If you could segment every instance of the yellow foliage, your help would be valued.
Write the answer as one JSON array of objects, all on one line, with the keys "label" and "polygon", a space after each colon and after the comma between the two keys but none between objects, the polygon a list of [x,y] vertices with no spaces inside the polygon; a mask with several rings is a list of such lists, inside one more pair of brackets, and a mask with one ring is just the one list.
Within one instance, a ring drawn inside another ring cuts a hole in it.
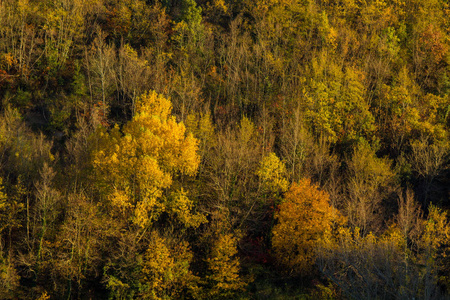
[{"label": "yellow foliage", "polygon": [[174,262],[167,247],[164,243],[164,239],[161,238],[158,234],[154,233],[151,237],[151,241],[145,256],[144,266],[142,270],[143,275],[143,281],[149,285],[150,290],[160,290],[164,289],[164,284],[166,280],[170,280],[171,275],[170,272],[173,267]]},{"label": "yellow foliage", "polygon": [[228,8],[224,0],[214,0],[213,2],[215,7],[216,7],[224,11],[225,12],[229,11],[228,10]]},{"label": "yellow foliage", "polygon": [[253,123],[247,117],[243,117],[240,122],[238,139],[241,146],[242,145],[247,145],[255,136],[255,127]]},{"label": "yellow foliage", "polygon": [[262,181],[264,187],[270,191],[275,192],[281,191],[282,192],[286,192],[288,188],[288,182],[286,178],[286,170],[285,166],[276,155],[276,154],[272,152],[265,156],[262,160],[258,169],[256,173]]},{"label": "yellow foliage", "polygon": [[0,210],[3,210],[7,205],[7,199],[6,195],[3,191],[4,189],[3,182],[3,178],[0,177]]},{"label": "yellow foliage", "polygon": [[[449,251],[450,247],[450,224],[447,218],[447,213],[444,211],[433,205],[430,205],[429,210],[429,214],[427,220],[424,220],[424,231],[422,237],[420,241],[420,246],[426,250],[427,258],[430,259],[436,259],[439,249],[443,248],[444,252],[444,256],[446,255],[445,251]],[[445,245],[445,247],[441,246]]]},{"label": "yellow foliage", "polygon": [[172,200],[170,204],[168,204],[168,209],[187,227],[192,227],[196,228],[201,224],[206,222],[205,216],[201,214],[193,214],[192,212],[194,204],[192,200],[187,197],[187,193],[182,189],[181,190],[173,193],[172,196]]},{"label": "yellow foliage", "polygon": [[118,299],[125,299],[126,294],[127,296],[127,291],[130,287],[129,285],[123,282],[117,278],[113,276],[109,276],[108,280],[106,285],[108,289],[114,292]]},{"label": "yellow foliage", "polygon": [[185,123],[187,131],[192,133],[199,141],[199,146],[202,157],[206,154],[207,150],[215,145],[214,130],[214,126],[212,122],[210,114],[208,113],[204,114],[202,113],[198,115],[196,114],[189,114],[186,118]]},{"label": "yellow foliage", "polygon": [[205,114],[202,113],[198,115],[189,114],[186,119],[185,124],[189,132],[192,132],[196,138],[205,143],[212,143],[214,135],[214,126],[212,122],[210,113],[209,112]]},{"label": "yellow foliage", "polygon": [[349,68],[343,71],[339,64],[333,61],[333,59],[327,51],[323,51],[311,60],[310,72],[315,75],[308,80],[308,88],[304,91],[307,108],[306,115],[315,133],[331,142],[348,141],[356,141],[363,138],[369,140],[373,135],[375,129],[374,122],[375,120],[370,110],[370,106],[364,98],[365,90],[364,81],[365,73],[357,68]]},{"label": "yellow foliage", "polygon": [[46,300],[50,299],[50,297],[45,290],[37,300]]},{"label": "yellow foliage", "polygon": [[231,234],[220,234],[213,247],[211,257],[206,260],[209,268],[210,274],[206,277],[213,285],[210,291],[210,297],[214,298],[223,297],[230,297],[238,291],[243,290],[246,284],[239,276],[240,264],[238,258],[236,257],[237,253],[237,242],[235,237]]},{"label": "yellow foliage", "polygon": [[21,225],[20,221],[18,218],[19,213],[24,210],[24,204],[20,202],[22,197],[25,193],[20,177],[18,178],[18,182],[16,186],[16,193],[12,197],[8,197],[8,196],[4,191],[3,179],[4,178],[0,177],[0,233],[7,228],[20,227]]},{"label": "yellow foliage", "polygon": [[[99,185],[105,197],[116,211],[130,219],[139,226],[144,227],[152,223],[165,208],[163,193],[172,183],[174,174],[195,175],[199,164],[197,140],[190,134],[185,134],[184,124],[176,122],[175,118],[170,115],[172,107],[170,101],[154,92],[150,92],[141,96],[136,103],[136,113],[132,120],[125,125],[122,132],[117,125],[108,133],[103,127],[97,130],[95,137],[98,146],[93,152],[93,164]],[[190,214],[186,210],[184,214]]]},{"label": "yellow foliage", "polygon": [[157,232],[153,232],[150,237],[150,242],[144,257],[142,272],[141,284],[143,284],[142,293],[142,298],[147,299],[171,299],[180,298],[184,289],[195,289],[198,278],[193,275],[189,269],[190,264],[193,256],[187,242],[172,241],[172,243],[160,236]]},{"label": "yellow foliage", "polygon": [[275,216],[277,222],[272,231],[272,247],[277,260],[283,265],[289,268],[290,272],[299,273],[308,272],[313,264],[315,256],[315,250],[321,240],[329,238],[329,234],[335,225],[344,223],[342,217],[330,206],[328,194],[322,191],[308,179],[304,179],[297,183],[293,183],[289,191],[285,194],[285,198]]}]

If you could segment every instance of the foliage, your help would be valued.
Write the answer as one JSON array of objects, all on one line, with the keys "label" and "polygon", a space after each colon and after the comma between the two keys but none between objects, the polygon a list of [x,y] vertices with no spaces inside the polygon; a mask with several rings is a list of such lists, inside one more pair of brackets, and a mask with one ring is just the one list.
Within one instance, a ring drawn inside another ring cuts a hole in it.
[{"label": "foliage", "polygon": [[381,227],[379,223],[380,215],[383,214],[381,202],[389,197],[393,191],[395,184],[395,176],[391,168],[391,163],[389,159],[385,158],[378,158],[373,150],[366,144],[359,144],[354,150],[352,158],[348,163],[348,169],[350,173],[348,185],[348,197],[345,208],[349,222],[352,226],[360,228],[363,234],[373,231],[374,232]]},{"label": "foliage", "polygon": [[330,61],[327,52],[324,51],[312,60],[311,72],[314,76],[308,84],[308,90],[305,91],[308,118],[316,134],[325,137],[333,142],[353,142],[363,139],[370,140],[371,134],[375,129],[373,116],[369,109],[369,105],[364,99],[365,88],[363,83],[364,73],[356,69],[348,68],[344,73],[337,63]]},{"label": "foliage", "polygon": [[243,290],[246,284],[239,276],[240,264],[239,259],[236,257],[237,253],[237,239],[231,234],[219,234],[213,246],[210,256],[207,260],[209,274],[205,277],[211,285],[208,298],[219,299],[226,299],[237,295],[237,293]]},{"label": "foliage", "polygon": [[261,180],[264,188],[270,191],[277,192],[286,192],[288,188],[288,182],[285,177],[286,170],[284,165],[278,158],[275,153],[271,152],[266,156],[261,161],[259,169],[257,170],[257,174]]},{"label": "foliage", "polygon": [[144,299],[154,299],[181,298],[189,291],[195,293],[197,289],[197,284],[198,278],[192,274],[189,268],[192,257],[192,253],[189,248],[189,245],[185,242],[172,241],[173,245],[169,245],[168,241],[160,237],[157,232],[153,232],[150,237],[150,242],[142,263],[142,276],[141,281],[142,285],[141,289],[142,291],[140,296]]},{"label": "foliage", "polygon": [[182,298],[306,298],[409,298],[431,299],[448,298],[450,289],[448,243],[450,90],[450,8],[449,1],[259,0],[0,0],[0,298],[13,299]]},{"label": "foliage", "polygon": [[[197,155],[197,140],[190,135],[185,136],[185,127],[170,116],[171,102],[154,92],[150,92],[141,96],[136,105],[136,113],[132,120],[124,126],[122,133],[117,124],[109,133],[103,128],[99,128],[93,138],[98,146],[93,152],[93,165],[99,185],[105,198],[116,213],[130,219],[135,224],[142,227],[150,225],[158,219],[160,214],[171,206],[166,205],[167,197],[162,193],[173,183],[173,176],[177,174],[194,175],[200,162]],[[188,225],[196,225],[197,221],[190,224],[190,211],[192,204],[181,192],[180,197],[174,197],[174,201],[185,202],[181,207],[172,206],[173,210],[167,213],[175,214],[178,209],[177,215]]]},{"label": "foliage", "polygon": [[315,248],[319,241],[331,234],[335,226],[343,222],[342,218],[334,208],[330,206],[329,197],[325,192],[319,190],[317,186],[311,183],[310,179],[304,179],[297,183],[293,183],[288,192],[286,192],[284,201],[279,205],[278,211],[275,216],[277,223],[272,230],[273,235],[272,240],[272,246],[276,259],[291,272],[299,274],[304,274],[311,270],[315,259]]}]

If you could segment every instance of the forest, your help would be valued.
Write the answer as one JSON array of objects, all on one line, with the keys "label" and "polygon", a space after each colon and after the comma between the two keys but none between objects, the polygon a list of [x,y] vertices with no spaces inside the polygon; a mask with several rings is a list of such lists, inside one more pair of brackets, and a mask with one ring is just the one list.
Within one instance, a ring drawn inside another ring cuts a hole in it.
[{"label": "forest", "polygon": [[450,299],[450,0],[0,0],[0,299]]}]

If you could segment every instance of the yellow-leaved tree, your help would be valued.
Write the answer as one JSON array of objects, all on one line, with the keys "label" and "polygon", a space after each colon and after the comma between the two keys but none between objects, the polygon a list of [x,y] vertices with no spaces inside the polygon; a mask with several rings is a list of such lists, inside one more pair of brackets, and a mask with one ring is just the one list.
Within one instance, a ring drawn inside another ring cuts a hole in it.
[{"label": "yellow-leaved tree", "polygon": [[289,183],[285,177],[286,175],[286,170],[285,166],[276,155],[275,153],[271,152],[261,160],[260,165],[256,172],[261,181],[262,189],[271,192],[283,192],[287,191]]},{"label": "yellow-leaved tree", "polygon": [[196,226],[202,222],[205,217],[192,213],[193,203],[182,189],[178,189],[170,193],[165,191],[172,185],[174,175],[195,175],[199,164],[198,142],[191,134],[186,134],[184,125],[176,121],[175,117],[171,115],[172,104],[169,100],[155,92],[148,92],[139,97],[136,103],[135,115],[121,130],[117,125],[108,132],[105,128],[99,128],[94,137],[95,148],[92,159],[95,177],[102,196],[113,209],[113,213],[123,217],[142,228],[149,226],[165,211],[172,217],[187,227]]},{"label": "yellow-leaved tree", "polygon": [[302,179],[297,183],[293,183],[290,188],[285,194],[283,202],[278,206],[278,212],[274,215],[277,222],[272,231],[272,247],[276,258],[281,265],[287,268],[290,272],[298,274],[304,274],[310,271],[315,259],[315,250],[322,239],[327,238],[335,226],[343,223],[343,219],[338,212],[330,205],[328,193],[321,191],[308,179]]},{"label": "yellow-leaved tree", "polygon": [[209,292],[206,296],[206,298],[213,299],[227,299],[236,297],[236,293],[245,289],[246,281],[239,277],[240,263],[237,254],[238,254],[237,247],[237,239],[232,233],[219,233],[213,246],[210,256],[207,260],[209,274],[206,277],[211,287]]},{"label": "yellow-leaved tree", "polygon": [[197,284],[200,279],[196,276],[189,269],[193,256],[188,243],[172,237],[170,238],[162,236],[155,231],[150,234],[150,242],[143,258],[140,282],[141,283],[140,294],[143,299],[179,299],[188,294],[192,294],[194,298],[198,290]]}]

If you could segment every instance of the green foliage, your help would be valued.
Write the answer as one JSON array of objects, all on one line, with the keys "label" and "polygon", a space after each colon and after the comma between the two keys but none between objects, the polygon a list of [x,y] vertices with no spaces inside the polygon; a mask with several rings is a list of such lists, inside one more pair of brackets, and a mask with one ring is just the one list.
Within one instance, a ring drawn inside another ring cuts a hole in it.
[{"label": "green foliage", "polygon": [[202,11],[201,7],[197,6],[197,4],[195,0],[182,0],[182,2],[180,12],[180,20],[186,22],[188,25],[193,26],[199,25],[202,19],[201,13]]},{"label": "green foliage", "polygon": [[355,69],[347,69],[345,73],[341,70],[340,66],[332,61],[326,52],[321,52],[318,57],[312,60],[311,72],[315,75],[308,84],[308,88],[305,92],[308,119],[314,132],[318,136],[322,136],[333,143],[340,142],[350,142],[354,143],[360,140],[370,140],[375,129],[374,118],[369,109],[368,103],[364,100],[365,90],[363,81],[365,74]]},{"label": "green foliage", "polygon": [[27,107],[30,106],[32,97],[30,92],[29,91],[25,91],[19,88],[12,102],[13,102],[13,105],[17,107],[22,109]]}]

